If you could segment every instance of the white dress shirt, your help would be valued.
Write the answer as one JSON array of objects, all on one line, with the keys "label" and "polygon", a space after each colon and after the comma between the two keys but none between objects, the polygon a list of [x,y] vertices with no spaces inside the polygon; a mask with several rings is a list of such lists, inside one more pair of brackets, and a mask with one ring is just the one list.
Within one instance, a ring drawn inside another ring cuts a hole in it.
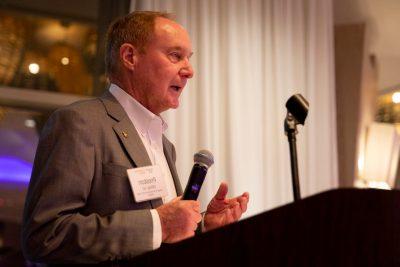
[{"label": "white dress shirt", "polygon": [[[111,84],[109,91],[114,96],[124,109],[138,133],[146,149],[148,155],[153,165],[159,165],[165,181],[167,189],[167,196],[163,198],[163,203],[166,203],[176,197],[177,195],[173,179],[167,162],[163,150],[162,136],[167,127],[166,122],[159,116],[154,114],[143,106],[136,100],[122,89],[115,84]],[[151,212],[153,224],[153,249],[160,247],[162,240],[162,232],[160,219],[158,213],[154,208],[149,212]]]}]

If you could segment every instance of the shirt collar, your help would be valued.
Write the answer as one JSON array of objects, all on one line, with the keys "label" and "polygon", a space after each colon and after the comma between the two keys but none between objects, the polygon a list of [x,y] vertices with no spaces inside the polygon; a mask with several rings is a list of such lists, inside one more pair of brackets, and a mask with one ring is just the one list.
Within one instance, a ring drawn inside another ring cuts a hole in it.
[{"label": "shirt collar", "polygon": [[163,119],[162,117],[155,114],[150,111],[146,108],[130,95],[121,88],[115,84],[111,83],[109,90],[110,92],[117,100],[121,105],[127,114],[130,119],[134,124],[138,131],[143,135],[149,134],[151,135],[154,131],[154,127],[161,125],[161,134],[165,132],[168,127],[167,123]]}]

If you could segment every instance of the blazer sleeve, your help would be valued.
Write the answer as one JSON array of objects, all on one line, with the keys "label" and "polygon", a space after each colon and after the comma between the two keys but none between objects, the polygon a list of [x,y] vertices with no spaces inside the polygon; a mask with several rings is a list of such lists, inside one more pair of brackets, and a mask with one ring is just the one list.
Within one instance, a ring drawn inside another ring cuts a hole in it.
[{"label": "blazer sleeve", "polygon": [[79,212],[85,205],[91,190],[91,184],[95,173],[96,157],[100,156],[95,154],[96,145],[93,137],[95,129],[93,122],[88,116],[72,108],[67,108],[55,112],[50,118],[42,132],[37,151],[30,183],[27,195],[23,219],[22,244],[24,254],[28,260],[55,263],[59,262],[68,263],[94,263],[104,261],[131,257],[152,250],[152,218],[149,210],[115,211],[112,215],[102,216],[96,213],[85,215]]}]

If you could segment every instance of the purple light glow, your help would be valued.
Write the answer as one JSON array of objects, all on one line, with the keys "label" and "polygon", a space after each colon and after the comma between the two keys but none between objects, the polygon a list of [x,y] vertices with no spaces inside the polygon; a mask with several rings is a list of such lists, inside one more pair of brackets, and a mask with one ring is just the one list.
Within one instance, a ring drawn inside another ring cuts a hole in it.
[{"label": "purple light glow", "polygon": [[32,169],[32,163],[22,160],[16,157],[6,156],[0,156],[0,182],[6,182],[29,183],[30,178]]}]

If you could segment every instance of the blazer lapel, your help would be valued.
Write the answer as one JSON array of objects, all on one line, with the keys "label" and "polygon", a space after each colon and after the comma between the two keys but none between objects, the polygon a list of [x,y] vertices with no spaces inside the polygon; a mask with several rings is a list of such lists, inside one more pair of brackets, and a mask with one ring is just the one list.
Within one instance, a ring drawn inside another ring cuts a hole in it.
[{"label": "blazer lapel", "polygon": [[173,179],[177,195],[179,196],[183,194],[176,168],[175,163],[172,158],[171,151],[172,148],[170,147],[172,146],[163,134],[163,146],[164,154],[166,158],[171,174]]},{"label": "blazer lapel", "polygon": [[143,167],[152,165],[149,157],[140,137],[132,123],[127,115],[124,119],[114,125],[113,129],[117,135],[128,154],[133,161],[137,167]]},{"label": "blazer lapel", "polygon": [[[140,167],[151,166],[152,164],[145,147],[136,129],[131,121],[122,107],[109,91],[106,91],[101,99],[106,109],[107,113],[117,121],[113,126],[114,131],[118,137],[131,160],[135,163],[136,167]],[[161,198],[150,201],[153,208],[155,208],[162,205],[162,199]]]},{"label": "blazer lapel", "polygon": [[106,91],[101,99],[103,103],[108,114],[112,117],[117,121],[113,126],[113,130],[114,130],[130,158],[134,162],[137,167],[143,167],[152,165],[145,148],[139,135],[131,121],[122,107],[109,91]]}]

